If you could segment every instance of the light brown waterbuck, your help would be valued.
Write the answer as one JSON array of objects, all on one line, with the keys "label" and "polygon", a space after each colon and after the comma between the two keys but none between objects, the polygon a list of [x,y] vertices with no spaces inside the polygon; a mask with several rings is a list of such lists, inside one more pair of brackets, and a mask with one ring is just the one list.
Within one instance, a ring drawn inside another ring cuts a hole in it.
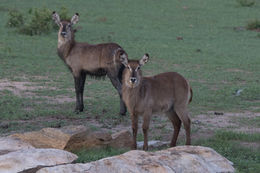
[{"label": "light brown waterbuck", "polygon": [[146,150],[148,149],[148,132],[150,121],[152,114],[159,113],[165,113],[173,124],[174,130],[173,136],[170,145],[171,147],[176,146],[176,142],[180,130],[181,124],[183,122],[186,133],[186,145],[191,145],[190,132],[190,126],[191,122],[188,114],[187,105],[191,102],[192,98],[192,90],[189,84],[185,78],[179,74],[175,72],[171,72],[163,73],[150,77],[143,77],[142,72],[140,68],[148,61],[150,55],[145,54],[142,59],[138,60],[128,60],[127,56],[121,53],[120,59],[122,63],[126,67],[123,72],[122,89],[122,96],[124,101],[131,116],[132,121],[133,139],[133,149],[136,149],[136,140],[138,125],[138,116],[141,115],[143,116],[143,123],[142,127],[144,136],[144,142],[143,149]]},{"label": "light brown waterbuck", "polygon": [[72,26],[76,24],[79,20],[79,14],[77,13],[72,17],[70,21],[61,21],[59,15],[55,12],[53,12],[52,17],[55,22],[59,27],[58,36],[58,47],[57,49],[59,57],[63,60],[73,74],[75,86],[76,98],[76,106],[75,111],[80,112],[84,110],[83,97],[84,87],[86,75],[89,75],[95,77],[108,76],[110,79],[113,85],[117,90],[119,94],[120,98],[120,114],[123,115],[126,113],[126,108],[121,96],[121,82],[122,72],[125,67],[121,64],[119,56],[122,55],[127,56],[127,53],[118,44],[114,43],[108,43],[93,45],[89,44],[85,42],[81,43],[75,41],[74,36],[75,31]]}]

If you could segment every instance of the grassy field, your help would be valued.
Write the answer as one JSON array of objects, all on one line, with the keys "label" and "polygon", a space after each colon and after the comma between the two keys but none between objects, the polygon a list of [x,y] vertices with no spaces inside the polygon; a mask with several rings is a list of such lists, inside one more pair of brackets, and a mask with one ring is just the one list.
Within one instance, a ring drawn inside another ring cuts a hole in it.
[{"label": "grassy field", "polygon": [[[260,4],[258,0],[252,7],[243,7],[235,0],[199,0],[195,1],[179,0],[138,0],[132,1],[112,0],[67,1],[49,0],[41,1],[29,0],[25,1],[13,0],[1,0],[0,9],[0,120],[0,135],[4,136],[16,132],[37,130],[43,127],[59,127],[72,124],[77,125],[82,124],[97,129],[103,128],[111,131],[125,127],[130,128],[130,122],[129,117],[118,117],[119,99],[115,90],[108,79],[102,80],[87,79],[85,89],[85,111],[79,115],[73,112],[75,104],[75,95],[72,75],[56,54],[57,38],[57,31],[52,31],[46,34],[31,36],[20,34],[14,29],[5,27],[9,17],[7,12],[12,9],[17,9],[26,14],[30,8],[45,8],[58,11],[62,7],[67,7],[70,17],[77,11],[80,15],[80,22],[76,25],[79,29],[76,35],[76,41],[85,41],[90,43],[115,42],[121,45],[127,52],[131,59],[140,59],[145,52],[151,55],[150,61],[143,69],[145,75],[151,75],[167,71],[175,71],[180,73],[190,81],[194,94],[193,101],[190,105],[190,114],[193,122],[192,131],[193,144],[211,147],[232,161],[238,172],[260,172],[260,139],[259,135],[260,131],[260,41],[259,34],[255,31],[246,30],[247,23],[256,19],[260,19]],[[150,139],[170,140],[169,134],[172,130],[171,126],[167,119],[153,117]],[[110,149],[100,156],[101,157],[118,152]],[[180,138],[180,144],[184,143],[184,135],[182,131]],[[138,140],[142,140],[141,131]],[[238,90],[243,91],[238,94]]]}]

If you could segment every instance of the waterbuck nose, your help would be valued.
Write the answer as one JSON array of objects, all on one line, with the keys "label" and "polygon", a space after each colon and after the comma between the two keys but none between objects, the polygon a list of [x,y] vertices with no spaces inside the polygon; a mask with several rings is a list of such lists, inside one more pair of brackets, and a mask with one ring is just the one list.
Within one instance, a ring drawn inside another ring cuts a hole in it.
[{"label": "waterbuck nose", "polygon": [[66,34],[66,32],[62,31],[61,34],[63,36],[67,35]]},{"label": "waterbuck nose", "polygon": [[131,77],[130,80],[133,84],[134,83],[136,82],[136,78],[135,77]]}]

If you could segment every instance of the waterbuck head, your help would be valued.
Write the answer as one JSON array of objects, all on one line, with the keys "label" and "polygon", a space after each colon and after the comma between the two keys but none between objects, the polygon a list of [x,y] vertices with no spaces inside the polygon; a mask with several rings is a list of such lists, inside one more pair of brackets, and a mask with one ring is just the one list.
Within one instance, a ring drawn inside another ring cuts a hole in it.
[{"label": "waterbuck head", "polygon": [[139,60],[128,60],[127,56],[124,54],[123,53],[120,57],[120,60],[122,64],[126,67],[123,73],[123,82],[125,82],[124,84],[128,87],[133,88],[137,87],[140,83],[142,79],[142,73],[141,68],[147,61],[148,63],[149,56],[150,55],[146,54],[138,61]]},{"label": "waterbuck head", "polygon": [[55,22],[59,27],[59,30],[58,35],[59,39],[62,39],[59,41],[66,41],[74,39],[74,34],[75,30],[71,27],[79,21],[79,14],[77,13],[72,17],[70,21],[62,20],[61,22],[59,15],[54,11],[52,15],[52,17]]}]

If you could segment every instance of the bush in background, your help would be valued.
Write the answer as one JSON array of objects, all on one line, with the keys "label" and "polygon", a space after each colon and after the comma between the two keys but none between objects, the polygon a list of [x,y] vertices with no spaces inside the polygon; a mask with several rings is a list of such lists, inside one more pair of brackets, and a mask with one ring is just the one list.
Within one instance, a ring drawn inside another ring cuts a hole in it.
[{"label": "bush in background", "polygon": [[71,17],[67,15],[69,14],[69,12],[67,8],[65,7],[61,7],[59,11],[59,15],[61,20],[66,20],[70,21]]},{"label": "bush in background", "polygon": [[23,27],[19,28],[19,32],[23,34],[30,35],[39,35],[43,33],[47,33],[51,31],[53,27],[51,14],[51,10],[50,10],[46,8],[41,8],[43,9],[31,9],[29,10],[30,18],[30,22],[24,25]]},{"label": "bush in background", "polygon": [[[17,29],[19,33],[33,36],[34,35],[39,35],[48,33],[52,30],[57,28],[57,27],[52,20],[52,10],[51,10],[47,8],[37,8],[33,9],[28,10],[28,17],[24,23],[24,18],[22,13],[17,10],[11,10],[9,13],[9,17],[8,21],[7,26],[17,28]],[[65,19],[67,20],[69,19],[68,14],[68,9],[64,7],[63,6],[60,10],[60,15],[61,19]]]},{"label": "bush in background", "polygon": [[248,23],[246,27],[248,30],[259,30],[260,28],[260,20],[256,19],[254,20],[253,20],[249,22]]},{"label": "bush in background", "polygon": [[22,13],[17,10],[9,10],[8,14],[9,16],[9,18],[7,24],[8,27],[18,27],[23,25],[24,23],[24,18]]},{"label": "bush in background", "polygon": [[255,4],[255,0],[237,0],[237,1],[241,6],[246,7],[250,7],[254,5]]}]

